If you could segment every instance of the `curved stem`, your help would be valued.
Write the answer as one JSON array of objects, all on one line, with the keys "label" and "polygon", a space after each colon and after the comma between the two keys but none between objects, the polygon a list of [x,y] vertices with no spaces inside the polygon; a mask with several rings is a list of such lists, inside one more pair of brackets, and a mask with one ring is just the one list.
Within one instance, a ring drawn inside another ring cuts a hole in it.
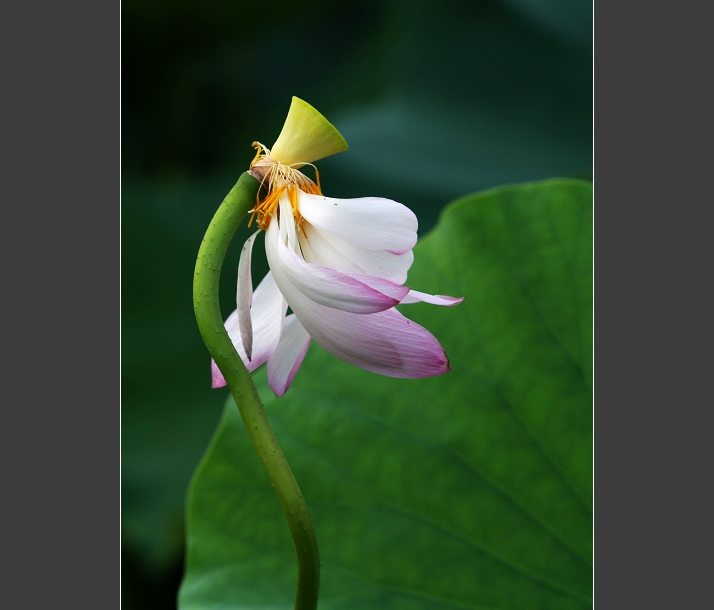
[{"label": "curved stem", "polygon": [[230,242],[247,213],[255,203],[260,184],[254,177],[244,172],[226,197],[211,222],[200,247],[196,264],[193,288],[194,308],[200,332],[210,353],[224,377],[237,405],[251,441],[266,471],[287,519],[294,542],[298,566],[298,579],[295,610],[315,610],[317,606],[320,562],[314,528],[303,496],[272,430],[266,413],[248,371],[234,347],[225,329],[219,303],[219,281],[222,265]]}]

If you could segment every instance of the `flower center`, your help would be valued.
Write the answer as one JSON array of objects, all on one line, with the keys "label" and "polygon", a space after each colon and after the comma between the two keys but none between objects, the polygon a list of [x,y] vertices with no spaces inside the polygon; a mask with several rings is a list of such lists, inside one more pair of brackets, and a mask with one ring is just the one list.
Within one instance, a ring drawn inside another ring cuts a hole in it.
[{"label": "flower center", "polygon": [[[248,224],[249,228],[256,217],[259,228],[263,230],[267,229],[273,216],[279,213],[279,201],[286,190],[292,206],[296,224],[300,226],[304,220],[298,211],[297,200],[298,189],[309,194],[322,195],[319,182],[319,174],[312,163],[299,162],[288,165],[283,164],[270,157],[270,150],[259,142],[254,142],[253,146],[257,149],[257,153],[250,166],[249,173],[261,181],[261,185],[266,188],[267,194],[264,198],[260,198],[260,189],[256,199],[256,205],[251,211],[251,217]],[[317,184],[296,168],[310,165],[315,169]]]}]

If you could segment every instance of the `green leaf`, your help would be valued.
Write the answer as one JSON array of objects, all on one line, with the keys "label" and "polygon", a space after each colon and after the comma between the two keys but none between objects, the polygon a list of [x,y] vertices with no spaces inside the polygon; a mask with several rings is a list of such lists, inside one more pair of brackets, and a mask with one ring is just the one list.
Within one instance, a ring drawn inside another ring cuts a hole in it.
[{"label": "green leaf", "polygon": [[[279,400],[271,395],[262,370],[254,375],[275,430],[313,514],[323,564],[320,608],[330,610],[360,608],[419,609],[573,609],[590,607],[592,570],[591,253],[592,185],[578,180],[556,180],[497,189],[458,200],[445,209],[436,229],[418,243],[408,284],[421,291],[467,297],[461,305],[452,308],[415,304],[400,309],[440,338],[454,370],[438,378],[402,380],[377,376],[345,364],[313,345],[289,392]],[[188,502],[188,570],[179,596],[182,610],[230,608],[291,609],[295,584],[295,556],[285,519],[260,464],[250,446],[235,406],[229,399],[216,434],[193,479]]]}]

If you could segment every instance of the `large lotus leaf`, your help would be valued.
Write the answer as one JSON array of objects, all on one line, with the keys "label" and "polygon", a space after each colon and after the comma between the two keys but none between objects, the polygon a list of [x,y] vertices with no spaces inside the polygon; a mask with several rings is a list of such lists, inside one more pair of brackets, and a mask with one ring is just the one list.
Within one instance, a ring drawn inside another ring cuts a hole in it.
[{"label": "large lotus leaf", "polygon": [[[254,375],[276,433],[302,489],[314,519],[322,563],[320,608],[332,610],[360,608],[421,609],[442,608],[562,610],[591,607],[591,352],[591,242],[592,186],[580,180],[556,180],[501,188],[458,200],[445,209],[435,230],[418,243],[408,283],[419,290],[467,297],[461,305],[449,308],[420,304],[401,307],[404,312],[437,335],[448,353],[454,370],[443,376],[420,380],[401,380],[377,376],[345,364],[313,345],[289,392],[279,400],[271,395],[261,370]],[[217,432],[194,477],[189,494],[187,571],[180,595],[181,610],[229,608],[291,609],[296,575],[294,550],[279,504],[250,445],[234,403],[229,399]]]}]

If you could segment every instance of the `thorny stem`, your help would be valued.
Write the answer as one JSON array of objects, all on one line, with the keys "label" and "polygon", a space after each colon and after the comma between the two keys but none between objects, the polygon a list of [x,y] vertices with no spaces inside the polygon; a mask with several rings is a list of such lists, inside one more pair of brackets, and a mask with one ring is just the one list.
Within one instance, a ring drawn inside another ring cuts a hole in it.
[{"label": "thorny stem", "polygon": [[219,281],[222,265],[229,245],[236,231],[248,212],[255,204],[260,182],[246,172],[242,175],[221,204],[207,230],[200,247],[195,269],[193,288],[194,310],[203,340],[225,379],[239,410],[251,441],[265,469],[287,519],[294,543],[298,567],[298,580],[294,610],[316,610],[318,597],[320,562],[314,527],[301,491],[272,430],[266,413],[248,371],[234,347],[225,329],[219,303]]}]

